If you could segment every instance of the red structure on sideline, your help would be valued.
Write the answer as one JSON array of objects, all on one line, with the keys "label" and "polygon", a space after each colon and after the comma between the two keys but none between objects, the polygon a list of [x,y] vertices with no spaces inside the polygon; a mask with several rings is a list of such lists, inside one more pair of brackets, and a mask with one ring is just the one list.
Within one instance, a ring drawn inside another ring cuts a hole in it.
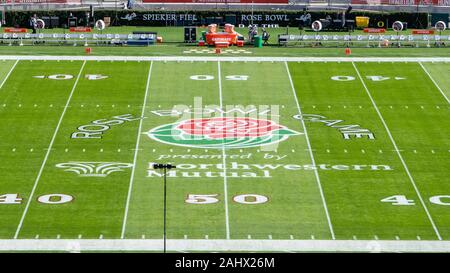
[{"label": "red structure on sideline", "polygon": [[7,27],[3,29],[3,32],[6,33],[27,33],[28,31],[28,29],[26,28],[13,28]]},{"label": "red structure on sideline", "polygon": [[208,26],[208,31],[206,34],[206,44],[214,46],[217,45],[221,45],[225,44],[232,45],[237,45],[238,39],[238,37],[242,36],[234,30],[234,25],[228,24],[225,25],[224,30],[223,32],[217,32],[217,26],[216,24],[212,24]]}]

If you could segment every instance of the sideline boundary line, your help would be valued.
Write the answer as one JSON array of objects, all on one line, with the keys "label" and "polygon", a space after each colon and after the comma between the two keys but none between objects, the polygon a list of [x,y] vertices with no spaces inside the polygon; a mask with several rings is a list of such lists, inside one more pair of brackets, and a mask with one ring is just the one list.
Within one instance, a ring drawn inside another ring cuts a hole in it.
[{"label": "sideline boundary line", "polygon": [[450,105],[450,101],[449,99],[443,91],[439,86],[437,83],[428,71],[423,65],[420,61],[419,64],[422,68],[423,70],[428,76],[434,84],[435,86],[440,92],[446,100],[448,104],[449,103]]},{"label": "sideline boundary line", "polygon": [[257,62],[330,62],[427,62],[450,63],[450,57],[242,57],[198,56],[57,56],[13,55],[0,55],[0,60],[28,60],[39,61],[43,60],[50,61],[55,60],[66,61],[197,61],[201,62],[208,61]]},{"label": "sideline boundary line", "polygon": [[17,239],[21,229],[28,210],[32,200],[33,200],[34,193],[36,189],[43,171],[45,167],[47,160],[52,149],[53,144],[59,131],[60,126],[71,101],[73,95],[78,83],[81,76],[83,70],[86,64],[86,61],[84,61],[81,67],[75,82],[70,93],[65,106],[61,115],[58,123],[56,127],[52,138],[49,145],[45,156],[42,164],[39,171],[32,189],[27,202],[20,221],[13,239]]},{"label": "sideline boundary line", "polygon": [[391,133],[380,111],[379,110],[377,105],[372,96],[361,75],[358,69],[354,63],[352,63],[353,66],[364,88],[372,103],[372,104],[384,126],[385,130],[388,134],[389,137],[404,168],[416,193],[433,228],[435,232],[438,239],[442,241],[442,238],[437,227],[434,222],[428,209],[416,184],[407,166]]},{"label": "sideline boundary line", "polygon": [[[328,223],[329,229],[333,240],[335,240],[335,236],[328,210],[327,205],[323,191],[320,178],[318,172],[318,171],[315,167],[314,172],[321,197],[325,212]],[[302,115],[302,111],[301,108],[296,92],[292,79],[290,71],[287,62],[285,62],[285,67],[287,72],[291,87],[298,111],[298,114]],[[304,120],[302,119],[301,118],[301,123],[303,127],[305,135],[311,160],[313,165],[315,166],[316,164],[309,138]]]},{"label": "sideline boundary line", "polygon": [[141,114],[141,118],[139,124],[137,137],[134,156],[133,162],[133,166],[131,172],[129,184],[129,188],[127,196],[122,228],[121,235],[121,239],[124,239],[127,221],[129,206],[130,201],[133,187],[133,181],[134,181],[136,165],[137,161],[137,157],[139,149],[140,139],[142,132],[142,125],[145,113],[145,109],[147,104],[148,93],[150,85],[152,69],[153,67],[153,60],[150,64],[147,80],[144,99]]},{"label": "sideline boundary line", "polygon": [[18,58],[11,68],[7,74],[4,79],[1,83],[0,86],[0,91],[4,85],[9,77],[12,73],[19,61],[19,60]]},{"label": "sideline boundary line", "polygon": [[[450,241],[415,241],[407,240],[403,241],[393,240],[251,240],[245,239],[239,240],[171,239],[167,239],[167,249],[170,251],[220,251],[285,252],[289,251],[304,252],[433,252],[450,253]],[[94,251],[150,251],[161,252],[162,239],[90,239],[18,239],[14,240],[0,240],[0,251],[64,251],[71,252]]]}]

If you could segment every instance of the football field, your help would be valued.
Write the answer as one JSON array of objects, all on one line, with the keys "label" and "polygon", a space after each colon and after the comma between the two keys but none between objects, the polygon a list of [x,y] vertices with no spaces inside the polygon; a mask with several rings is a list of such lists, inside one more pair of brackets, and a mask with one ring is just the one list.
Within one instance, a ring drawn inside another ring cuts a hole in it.
[{"label": "football field", "polygon": [[153,163],[174,164],[176,168],[167,171],[167,246],[170,251],[449,251],[450,240],[450,60],[405,59],[399,58],[384,59],[318,58],[292,59],[182,57],[177,60],[169,58],[71,57],[52,58],[0,56],[0,250],[97,250],[162,251],[164,228],[164,176],[161,170],[153,168]]}]

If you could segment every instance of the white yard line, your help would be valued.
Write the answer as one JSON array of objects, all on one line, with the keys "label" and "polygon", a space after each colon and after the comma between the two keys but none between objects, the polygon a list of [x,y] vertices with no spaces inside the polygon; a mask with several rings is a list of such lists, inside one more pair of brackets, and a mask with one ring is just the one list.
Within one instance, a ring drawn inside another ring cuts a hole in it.
[{"label": "white yard line", "polygon": [[[333,240],[335,240],[335,236],[333,228],[329,214],[326,202],[321,183],[319,174],[317,169],[314,169],[314,172],[319,190],[323,204],[331,235]],[[302,115],[302,113],[298,98],[297,97],[295,89],[289,69],[287,62],[285,62],[285,66],[287,71],[290,83],[297,107],[298,111],[299,114]],[[305,123],[303,119],[301,119],[301,122],[304,129],[304,132],[308,147],[308,149],[313,166],[315,166],[316,165],[314,156],[312,150],[306,127]]]},{"label": "white yard line", "polygon": [[121,235],[121,239],[124,239],[125,235],[127,221],[129,206],[131,198],[131,195],[133,187],[133,183],[134,179],[138,153],[139,149],[140,139],[142,127],[142,125],[145,113],[145,108],[147,104],[148,92],[150,84],[151,79],[151,75],[153,64],[153,62],[150,62],[150,66],[148,74],[147,82],[145,92],[144,101],[142,107],[141,118],[139,124],[135,149],[134,157],[133,162],[133,166],[131,172],[129,184],[129,188],[127,198],[125,210],[124,214],[122,230]]},{"label": "white yard line", "polygon": [[[222,160],[224,176],[224,198],[225,210],[226,232],[226,237],[228,241],[230,238],[229,215],[228,204],[228,193],[227,178],[226,171],[227,173],[226,162],[226,158],[225,147],[223,143],[222,146]],[[219,60],[218,65],[218,79],[219,85],[220,105],[220,109],[224,110],[223,107],[222,83],[221,78],[221,64]],[[223,119],[224,115],[224,113],[222,110],[221,112],[221,116]]]},{"label": "white yard line", "polygon": [[449,103],[450,105],[450,101],[449,99],[445,94],[442,89],[441,89],[437,83],[433,78],[431,75],[423,65],[420,61],[419,64],[422,68],[424,71],[428,76],[446,100],[448,104]]},{"label": "white yard line", "polygon": [[25,208],[13,239],[17,239],[28,210],[32,200],[33,200],[34,193],[36,189],[43,171],[45,167],[47,160],[52,149],[53,144],[55,140],[61,124],[71,100],[86,63],[86,61],[84,61],[81,67],[75,82],[73,86],[62,113],[50,143],[47,149],[46,154],[39,171],[30,194]]},{"label": "white yard line", "polygon": [[19,60],[17,59],[9,71],[4,79],[0,85],[0,89],[2,89],[3,86],[6,82],[10,75],[13,71],[17,64],[18,64]]},{"label": "white yard line", "polygon": [[[252,240],[246,239],[238,240],[184,239],[167,239],[167,251],[229,251],[256,252],[260,251],[267,252],[292,251],[305,252],[441,252],[446,253],[450,252],[450,241],[401,240],[292,240],[288,239],[284,240]],[[93,251],[150,251],[161,252],[161,239],[74,239],[18,239],[14,240],[0,240],[0,251],[65,251],[70,252]]]},{"label": "white yard line", "polygon": [[233,57],[213,56],[59,56],[7,55],[0,55],[0,60],[34,60],[38,61],[45,60],[49,61],[53,60],[84,61],[147,61],[201,61],[199,62],[208,61],[230,61],[237,62],[241,61],[256,62],[326,62],[406,62],[450,62],[450,57],[259,57],[237,56]]},{"label": "white yard line", "polygon": [[418,196],[420,201],[437,236],[439,240],[442,240],[441,236],[434,221],[431,216],[428,209],[414,180],[406,164],[390,131],[380,111],[362,77],[358,69],[354,63],[352,63],[353,66],[365,90],[371,101],[373,106],[377,113],[393,145],[398,156],[401,161],[404,168],[415,191]]}]

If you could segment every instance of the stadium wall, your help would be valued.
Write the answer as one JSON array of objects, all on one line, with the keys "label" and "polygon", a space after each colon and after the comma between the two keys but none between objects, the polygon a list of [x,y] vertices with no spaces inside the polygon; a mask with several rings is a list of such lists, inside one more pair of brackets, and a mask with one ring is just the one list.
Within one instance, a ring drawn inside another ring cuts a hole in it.
[{"label": "stadium wall", "polygon": [[[350,5],[356,10],[365,10],[389,12],[418,12],[441,13],[447,13],[450,8],[450,0],[252,0],[231,0],[133,0],[132,8],[136,10],[156,10],[160,9],[168,11],[181,10],[240,10],[244,9],[265,10],[302,10],[305,8],[316,11],[320,10],[345,9]],[[116,1],[112,0],[0,0],[0,5],[8,10],[26,11],[27,10],[52,10],[85,9],[92,6],[96,9],[124,9],[127,5],[127,0],[120,0]]]},{"label": "stadium wall", "polygon": [[[272,25],[297,27],[303,22],[308,27],[312,21],[324,18],[326,15],[337,16],[337,12],[333,11],[309,12],[308,13],[292,11],[255,11],[253,14],[249,11],[236,10],[238,11],[227,10],[229,11],[121,11],[117,12],[118,22],[119,25],[126,26],[176,26],[199,25],[206,25],[212,23],[231,23],[237,25],[242,24],[247,26],[251,23],[262,25]],[[393,22],[398,20],[408,23],[408,28],[423,28],[427,27],[428,21],[428,17],[426,13],[382,13],[360,12],[352,12],[346,19],[351,19],[356,16],[370,16],[370,27],[389,27]],[[28,27],[30,17],[36,13],[38,17],[47,16],[59,17],[59,27],[64,27],[67,23],[69,15],[69,11],[26,11],[18,13],[16,12],[6,11],[6,26]],[[95,12],[95,19],[102,19],[105,17],[115,18],[116,12],[111,10],[101,10]],[[86,11],[72,11],[72,14],[79,19],[79,25],[86,26],[85,15]]]}]

